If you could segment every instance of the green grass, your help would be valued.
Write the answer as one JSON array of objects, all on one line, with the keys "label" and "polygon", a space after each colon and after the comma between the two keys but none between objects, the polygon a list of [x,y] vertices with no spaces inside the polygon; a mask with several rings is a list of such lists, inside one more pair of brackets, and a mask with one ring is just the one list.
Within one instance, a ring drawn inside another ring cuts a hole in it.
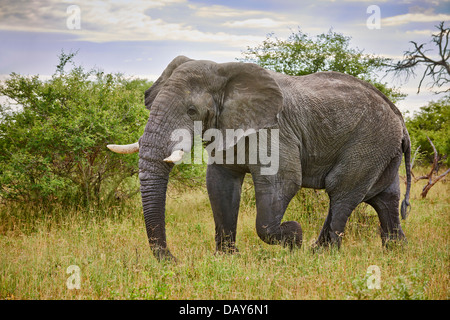
[{"label": "green grass", "polygon": [[[449,299],[449,190],[447,181],[441,181],[432,188],[426,199],[420,199],[420,191],[425,181],[413,182],[411,215],[401,223],[409,242],[406,246],[385,250],[381,246],[376,213],[368,205],[360,205],[348,222],[341,249],[312,253],[309,246],[317,237],[327,213],[327,197],[322,191],[304,190],[292,200],[284,220],[297,220],[302,224],[304,237],[302,249],[291,252],[278,246],[267,245],[258,238],[255,229],[255,214],[253,190],[250,184],[245,184],[238,224],[237,243],[240,253],[236,255],[214,254],[214,223],[206,191],[202,188],[183,190],[171,188],[168,196],[166,221],[168,244],[179,263],[158,263],[152,255],[147,241],[139,196],[120,206],[99,212],[85,212],[60,206],[52,209],[10,204],[0,207],[0,299]],[[377,265],[381,271],[381,289],[367,289],[367,267]],[[65,272],[70,265],[77,265],[81,271],[80,289],[68,289],[66,283],[70,275]]]}]

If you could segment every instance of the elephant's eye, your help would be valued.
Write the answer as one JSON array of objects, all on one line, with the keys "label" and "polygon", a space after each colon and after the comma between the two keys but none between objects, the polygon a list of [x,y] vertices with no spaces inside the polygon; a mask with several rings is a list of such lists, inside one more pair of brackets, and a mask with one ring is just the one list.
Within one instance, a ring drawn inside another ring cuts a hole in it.
[{"label": "elephant's eye", "polygon": [[188,110],[187,109],[187,114],[190,116],[195,116],[197,114],[197,110],[195,106],[190,106]]}]

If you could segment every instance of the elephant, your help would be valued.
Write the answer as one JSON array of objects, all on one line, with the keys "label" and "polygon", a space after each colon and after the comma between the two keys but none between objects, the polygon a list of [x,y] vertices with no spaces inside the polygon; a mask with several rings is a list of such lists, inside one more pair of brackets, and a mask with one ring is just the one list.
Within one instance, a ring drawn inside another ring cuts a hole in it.
[{"label": "elephant", "polygon": [[[256,231],[260,239],[269,244],[277,244],[294,249],[302,246],[302,228],[297,221],[282,221],[286,208],[295,194],[302,188],[324,189],[329,198],[329,211],[314,247],[340,247],[347,219],[358,204],[365,202],[374,208],[379,218],[382,244],[407,241],[399,220],[399,208],[402,218],[406,218],[411,186],[410,160],[411,156],[411,143],[402,114],[390,100],[371,84],[343,73],[329,71],[300,76],[290,76],[265,69],[253,63],[237,62],[220,63],[177,56],[166,68],[161,75],[145,93],[145,104],[150,113],[144,132],[139,141],[129,145],[107,145],[111,150],[121,153],[139,152],[139,178],[145,224],[149,243],[153,253],[159,259],[175,259],[167,246],[165,222],[165,200],[170,171],[185,152],[191,152],[191,144],[180,147],[179,140],[173,139],[173,131],[181,128],[193,136],[195,123],[201,123],[203,135],[209,129],[214,129],[225,136],[230,129],[242,129],[228,144],[218,143],[211,156],[226,150],[228,156],[238,152],[239,142],[252,140],[252,136],[261,137],[264,129],[278,134],[275,145],[266,148],[278,156],[278,170],[264,175],[261,170],[269,166],[260,159],[248,162],[251,146],[244,144],[246,160],[207,163],[206,185],[215,224],[216,252],[236,253],[236,231],[242,184],[247,173],[251,174],[254,184],[256,207]],[[406,171],[406,192],[400,208],[399,168],[404,155]]]}]

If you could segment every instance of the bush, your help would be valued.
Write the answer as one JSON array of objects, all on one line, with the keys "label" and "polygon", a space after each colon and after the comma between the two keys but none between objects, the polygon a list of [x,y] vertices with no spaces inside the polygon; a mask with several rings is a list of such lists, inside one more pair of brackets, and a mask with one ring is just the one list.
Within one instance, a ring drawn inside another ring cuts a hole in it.
[{"label": "bush", "polygon": [[[55,72],[50,80],[44,82],[37,75],[29,77],[13,73],[0,87],[0,95],[6,96],[9,101],[0,104],[0,196],[4,199],[13,199],[25,201],[73,201],[88,206],[112,200],[116,192],[127,178],[136,174],[138,170],[138,155],[119,155],[109,151],[105,146],[109,143],[129,143],[137,141],[142,133],[148,117],[148,112],[144,106],[144,91],[151,85],[148,81],[139,79],[126,79],[122,74],[106,74],[98,69],[87,70],[73,63],[74,54],[66,54],[62,52]],[[66,73],[65,68],[69,62],[72,66],[71,70]]]},{"label": "bush", "polygon": [[416,160],[421,160],[429,163],[433,163],[434,153],[432,147],[428,141],[427,136],[431,139],[439,155],[440,161],[448,166],[450,165],[450,160],[448,156],[450,151],[450,94],[438,100],[429,102],[427,106],[421,107],[419,112],[417,112],[411,117],[406,117],[406,125],[411,137],[413,153],[419,146],[420,148]]}]

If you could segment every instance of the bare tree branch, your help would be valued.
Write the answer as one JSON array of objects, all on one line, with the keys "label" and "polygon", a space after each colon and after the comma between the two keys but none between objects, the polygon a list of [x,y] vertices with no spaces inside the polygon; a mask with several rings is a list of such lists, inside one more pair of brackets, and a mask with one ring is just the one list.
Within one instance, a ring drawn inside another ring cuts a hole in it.
[{"label": "bare tree branch", "polygon": [[450,171],[450,169],[448,169],[448,170],[439,176],[433,181],[430,184],[430,182],[426,185],[425,185],[421,194],[421,197],[424,198],[425,198],[428,192],[431,188],[433,186],[440,180],[446,176]]},{"label": "bare tree branch", "polygon": [[[422,179],[428,179],[428,182],[423,188],[421,195],[422,198],[425,198],[428,192],[431,188],[433,186],[440,180],[446,176],[450,171],[450,169],[449,169],[445,172],[433,180],[433,173],[438,164],[438,153],[433,143],[429,137],[427,135],[427,138],[431,145],[433,149],[434,153],[434,159],[432,167],[430,171],[427,175],[419,177],[420,178],[415,178],[416,181]],[[416,152],[418,151],[417,149]]]},{"label": "bare tree branch", "polygon": [[[410,41],[413,45],[415,49],[404,52],[404,59],[392,65],[388,71],[393,71],[397,75],[406,74],[406,79],[411,75],[415,76],[414,69],[419,65],[424,65],[426,68],[421,77],[418,87],[417,93],[419,93],[425,78],[432,78],[432,83],[430,88],[438,87],[439,88],[450,82],[450,66],[448,61],[450,57],[450,51],[448,48],[450,28],[444,28],[444,22],[440,22],[436,27],[439,31],[438,33],[432,35],[432,41],[437,47],[439,52],[437,59],[433,59],[426,53],[432,50],[424,48],[425,44],[418,44],[414,41]],[[436,91],[436,93],[450,91],[450,87],[448,88],[443,88],[443,91]]]}]

